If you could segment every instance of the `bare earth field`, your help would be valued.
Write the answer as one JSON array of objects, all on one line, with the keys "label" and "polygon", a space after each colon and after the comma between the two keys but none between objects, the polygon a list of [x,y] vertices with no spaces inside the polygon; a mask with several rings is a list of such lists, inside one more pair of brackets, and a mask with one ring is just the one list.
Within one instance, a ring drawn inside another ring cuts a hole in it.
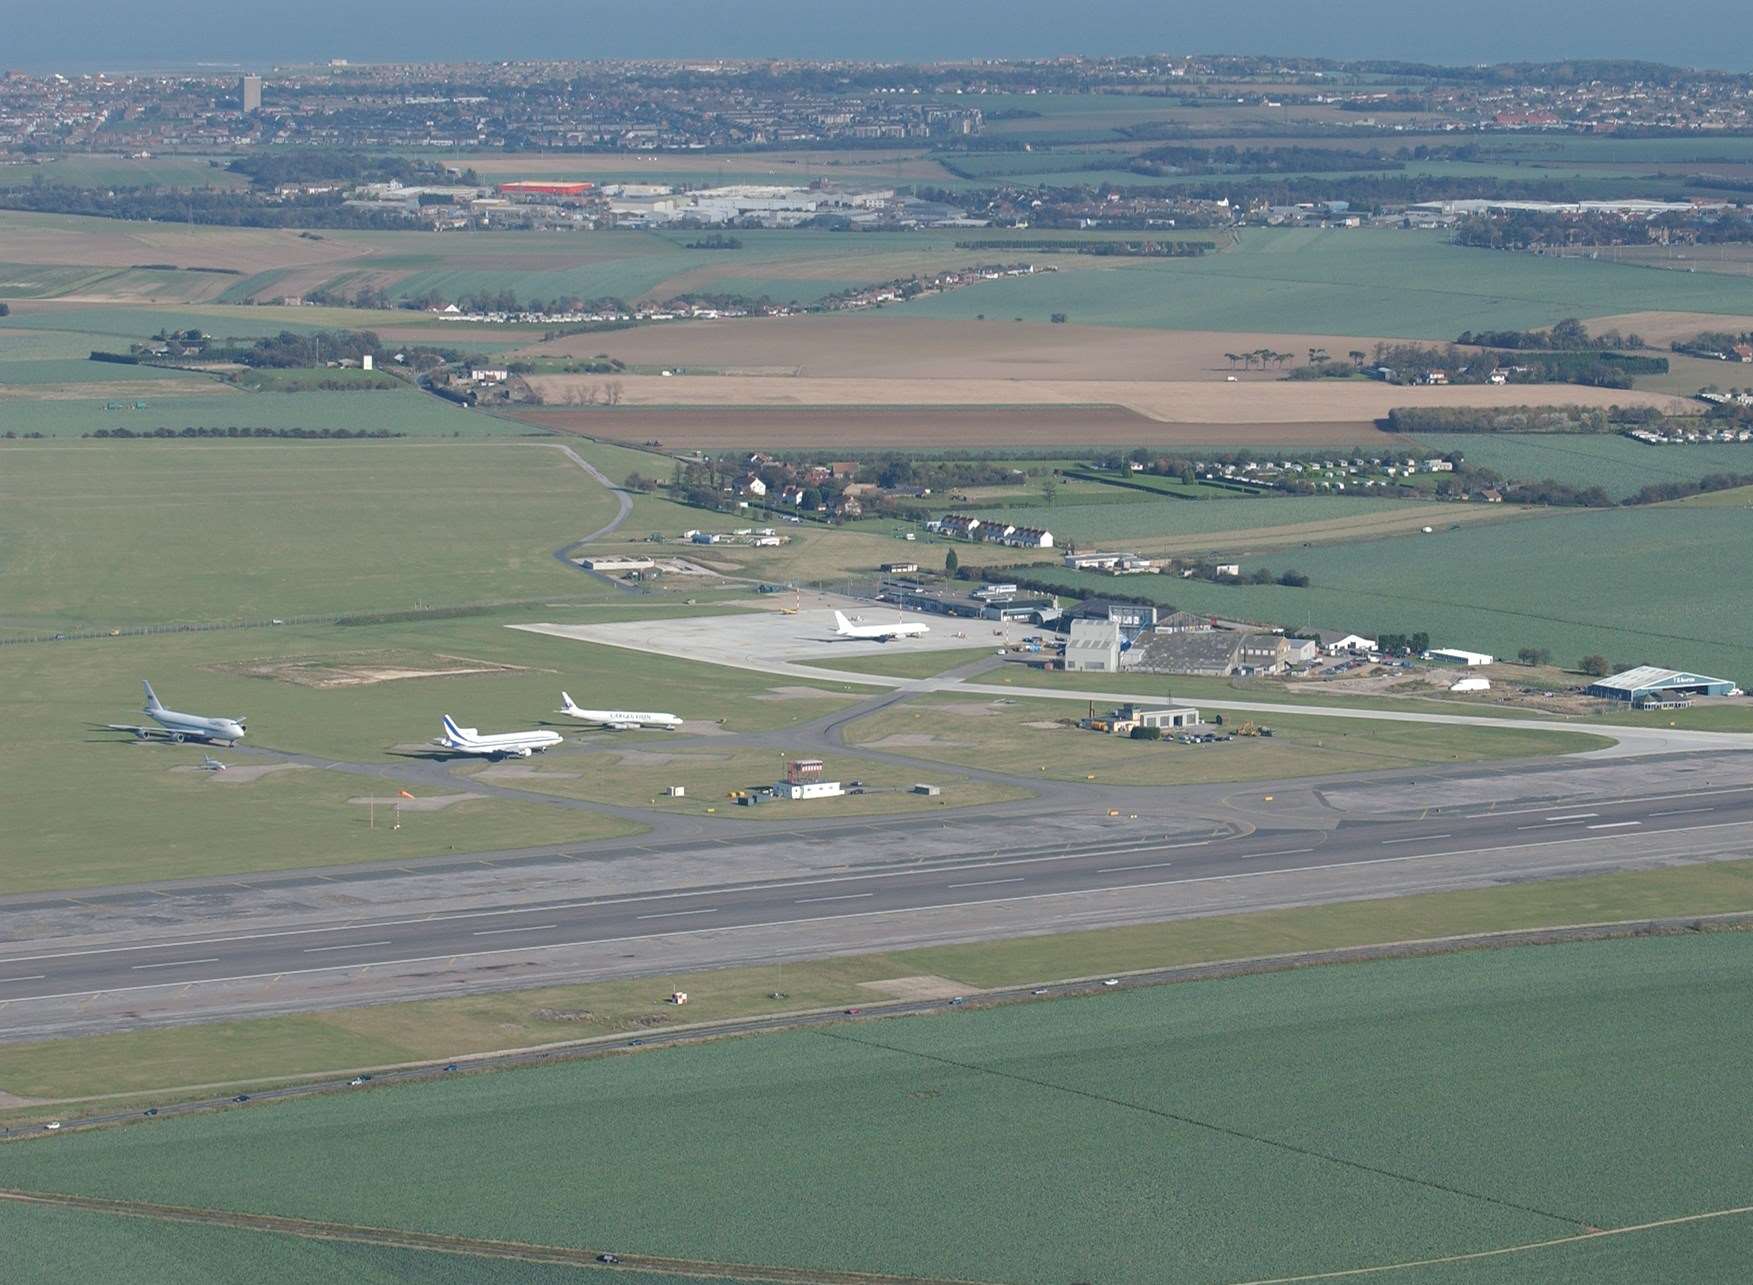
[{"label": "bare earth field", "polygon": [[[174,263],[181,267],[225,267],[247,273],[305,264],[330,263],[360,256],[359,245],[335,238],[309,240],[290,230],[214,227],[203,226],[194,231],[182,225],[9,212],[5,216],[5,242],[0,258],[9,263],[123,267],[144,263]],[[236,280],[223,274],[216,279],[221,291]]]},{"label": "bare earth field", "polygon": [[687,322],[620,332],[576,335],[532,346],[519,355],[585,357],[603,353],[632,365],[731,371],[766,368],[808,376],[939,379],[1180,380],[1218,379],[1233,372],[1242,380],[1278,380],[1283,369],[1245,371],[1223,356],[1266,348],[1305,360],[1310,348],[1324,349],[1342,360],[1349,351],[1372,351],[1378,339],[1349,336],[1154,330],[1100,326],[997,322],[974,324],[945,319],[844,314],[715,322]]},{"label": "bare earth field", "polygon": [[1055,448],[1071,444],[1133,447],[1383,445],[1397,440],[1370,421],[1297,421],[1270,423],[1163,422],[1114,406],[1046,407],[956,407],[822,408],[727,406],[723,407],[547,409],[520,412],[512,417],[537,426],[604,440],[708,450],[743,447],[779,450],[831,445],[879,448]]},{"label": "bare earth field", "polygon": [[1703,331],[1724,331],[1741,332],[1753,329],[1753,317],[1723,314],[1659,311],[1642,311],[1591,318],[1584,323],[1594,333],[1615,328],[1627,333],[1636,332],[1654,347],[1664,348],[1673,340],[1688,338]]},{"label": "bare earth field", "polygon": [[[1165,423],[1237,424],[1369,421],[1382,418],[1394,407],[1508,407],[1522,405],[1650,406],[1675,414],[1697,413],[1699,404],[1664,394],[1563,385],[1527,386],[1403,387],[1362,380],[1309,383],[1278,380],[1250,383],[1127,380],[859,378],[712,375],[673,377],[628,375],[618,377],[625,405],[748,407],[1120,406]],[[528,378],[549,405],[562,404],[603,383],[600,376],[541,375]]]}]

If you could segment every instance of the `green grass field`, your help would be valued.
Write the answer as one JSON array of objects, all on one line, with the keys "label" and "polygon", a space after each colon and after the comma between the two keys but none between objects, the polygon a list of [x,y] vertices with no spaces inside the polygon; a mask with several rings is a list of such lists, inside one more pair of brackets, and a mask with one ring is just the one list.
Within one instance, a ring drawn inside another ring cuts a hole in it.
[{"label": "green grass field", "polygon": [[218,158],[214,164],[203,156],[159,156],[138,158],[119,155],[69,154],[48,159],[34,166],[0,168],[0,186],[28,183],[40,175],[43,182],[70,186],[101,187],[218,188],[237,191],[248,186],[247,177],[225,170],[226,159]]},{"label": "green grass field", "polygon": [[[869,691],[855,684],[814,683],[828,696],[793,701],[771,691],[776,681],[752,671],[728,670],[511,630],[505,624],[532,618],[526,608],[484,617],[350,627],[302,625],[0,647],[0,716],[53,730],[49,736],[0,745],[0,771],[9,783],[15,839],[0,856],[0,892],[142,881],[205,874],[526,846],[624,833],[627,826],[588,812],[536,801],[466,800],[434,813],[409,813],[401,831],[368,831],[368,809],[350,798],[394,796],[396,786],[369,776],[314,770],[277,771],[251,781],[247,769],[263,763],[245,751],[215,751],[232,769],[221,778],[193,770],[203,756],[199,747],[136,743],[101,726],[142,721],[140,679],[148,677],[171,708],[248,717],[247,745],[302,752],[346,762],[401,764],[426,753],[443,711],[484,730],[550,725],[575,738],[583,729],[553,715],[563,686],[581,701],[627,692],[663,693],[649,703],[738,731],[767,730],[817,718]],[[688,607],[619,601],[606,609],[550,608],[544,615],[566,622],[635,617],[659,621]],[[528,764],[540,772],[583,774],[603,756],[567,747]],[[427,675],[354,685],[311,686],[344,673],[388,669]],[[663,735],[604,737],[598,747],[658,750]],[[471,762],[439,788],[414,786],[416,794],[467,794]],[[507,779],[494,784],[543,792],[575,782]]]},{"label": "green grass field", "polygon": [[1460,451],[1470,465],[1492,469],[1508,479],[1527,481],[1554,479],[1578,487],[1600,486],[1615,499],[1625,499],[1646,485],[1693,480],[1715,473],[1753,474],[1753,448],[1746,445],[1703,444],[1663,449],[1612,434],[1546,435],[1470,434],[1419,434],[1413,443],[1439,452]]},{"label": "green grass field", "polygon": [[[1520,522],[1437,529],[1435,534],[1309,548],[1258,560],[1270,566],[1293,564],[1312,578],[1311,588],[1224,586],[1161,577],[1132,577],[1126,589],[1184,609],[1260,621],[1364,632],[1426,630],[1435,643],[1513,656],[1522,646],[1547,647],[1567,667],[1586,654],[1602,654],[1614,663],[1650,663],[1741,679],[1753,676],[1753,644],[1745,635],[1746,601],[1738,573],[1753,557],[1753,529],[1737,507],[1653,506],[1618,510],[1556,510]],[[1114,585],[1108,577],[1045,568],[1034,574],[1080,592],[1103,593]],[[1244,575],[1259,564],[1243,560]]]},{"label": "green grass field", "polygon": [[898,314],[969,319],[979,314],[1045,319],[1051,312],[1066,312],[1072,321],[1181,329],[1402,335],[1410,338],[1451,339],[1465,329],[1507,329],[1544,326],[1566,317],[1587,317],[1647,309],[1753,315],[1753,281],[1716,274],[1678,274],[1608,263],[1489,252],[1450,245],[1441,234],[1388,230],[1248,229],[1235,250],[1196,259],[1105,261],[1097,268],[990,282],[898,306]]},{"label": "green grass field", "polygon": [[[614,499],[559,451],[539,444],[193,441],[6,445],[0,488],[0,545],[4,545],[5,627],[18,631],[176,621],[263,620],[323,611],[354,612],[603,592],[601,586],[550,557],[552,550],[610,520]],[[250,398],[250,410],[313,397],[323,407],[356,407],[355,427],[363,429],[394,421],[395,393],[311,394]],[[153,417],[151,410],[109,414],[110,422]],[[237,539],[237,523],[260,536]]]},{"label": "green grass field", "polygon": [[[1294,972],[745,1040],[339,1096],[35,1142],[8,1151],[8,1182],[19,1187],[707,1259],[996,1280],[1230,1280],[1347,1269],[1521,1245],[1740,1206],[1753,1119],[1721,1091],[1753,1052],[1753,1024],[1724,1021],[1753,983],[1753,936],[1726,934],[1502,951]],[[1709,1232],[1639,1241],[1580,1261],[1642,1280],[1688,1261],[1687,1279],[1732,1279],[1744,1262],[1744,1229],[1729,1245]],[[1484,1279],[1552,1279],[1532,1248]],[[689,1165],[653,1165],[651,1156],[679,1154]]]},{"label": "green grass field", "polygon": [[1346,496],[1235,498],[1205,503],[1153,498],[1138,494],[1139,503],[1070,503],[1057,499],[1051,505],[1004,507],[992,511],[993,516],[1021,525],[1051,529],[1057,541],[1071,540],[1084,548],[1121,542],[1207,534],[1337,520],[1405,511],[1401,501]]},{"label": "green grass field", "polygon": [[900,751],[918,758],[1033,776],[1117,784],[1170,785],[1292,777],[1430,764],[1545,756],[1607,747],[1608,740],[1589,734],[1320,717],[1287,710],[1269,717],[1276,736],[1205,745],[1140,742],[1053,725],[1082,711],[1065,701],[1020,699],[1000,705],[988,698],[946,693],[914,698],[857,719],[845,729],[849,746]]},{"label": "green grass field", "polygon": [[[651,807],[666,813],[690,815],[713,814],[735,820],[811,819],[820,817],[890,815],[1013,801],[1030,797],[1028,790],[951,775],[927,776],[943,790],[939,798],[911,793],[911,786],[922,778],[920,770],[843,753],[826,757],[826,779],[861,782],[865,792],[815,800],[776,801],[748,807],[733,803],[730,793],[773,784],[782,778],[786,761],[805,752],[736,747],[715,751],[709,746],[671,753],[655,741],[641,748],[611,749],[546,758],[534,778],[512,778],[490,767],[457,775],[504,782],[537,791],[622,806]],[[663,790],[672,785],[686,789],[682,798],[666,798]],[[823,712],[831,711],[835,702],[825,702]]]},{"label": "green grass field", "polygon": [[[148,434],[163,426],[179,432],[184,427],[346,428],[355,431],[385,430],[421,438],[490,438],[512,436],[544,436],[512,422],[470,412],[410,388],[371,392],[370,397],[331,392],[291,392],[259,397],[215,387],[201,375],[166,377],[142,374],[150,368],[84,362],[80,371],[68,363],[68,375],[83,374],[84,378],[73,382],[154,379],[164,384],[143,396],[132,391],[117,399],[96,382],[89,398],[34,400],[21,397],[0,399],[0,432],[35,433],[70,439],[102,429],[126,428],[137,434]],[[177,384],[186,380],[206,383],[198,395],[186,395]],[[108,409],[111,400],[121,400],[122,409]],[[0,362],[0,384],[9,363]]]}]

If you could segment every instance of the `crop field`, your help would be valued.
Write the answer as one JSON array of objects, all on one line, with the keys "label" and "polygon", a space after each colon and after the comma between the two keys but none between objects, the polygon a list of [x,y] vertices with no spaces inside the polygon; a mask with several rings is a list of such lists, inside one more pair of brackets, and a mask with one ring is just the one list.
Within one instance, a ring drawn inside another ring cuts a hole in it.
[{"label": "crop field", "polygon": [[645,155],[519,155],[500,152],[445,154],[438,158],[448,165],[475,169],[481,177],[499,183],[519,178],[659,183],[677,180],[694,186],[724,182],[787,183],[803,184],[819,176],[840,183],[856,183],[867,178],[872,186],[887,187],[902,179],[943,179],[948,173],[920,147],[876,150],[779,150],[739,155],[694,155],[672,152]]},{"label": "crop field", "polygon": [[[608,1275],[572,1266],[358,1243],[232,1227],[199,1225],[0,1200],[0,1239],[8,1248],[8,1280],[14,1285],[48,1285],[69,1280],[127,1280],[137,1285],[216,1285],[246,1279],[271,1280],[284,1285],[324,1285],[339,1280],[375,1285],[417,1281],[440,1285],[564,1285]],[[675,1285],[712,1278],[667,1276],[617,1268],[614,1277],[638,1285]]]},{"label": "crop field", "polygon": [[978,314],[1042,321],[1052,312],[1065,312],[1073,322],[1206,330],[1381,334],[1448,341],[1465,329],[1510,329],[1549,325],[1563,318],[1652,310],[1743,315],[1753,313],[1753,281],[1714,274],[1667,273],[1605,262],[1497,253],[1450,245],[1440,234],[1376,229],[1249,229],[1233,251],[1198,259],[1141,260],[1093,269],[990,282],[896,306],[901,315],[971,320]]},{"label": "crop field", "polygon": [[[1736,507],[1655,506],[1614,510],[1556,510],[1522,521],[1455,528],[1439,525],[1436,535],[1299,549],[1289,561],[1313,580],[1309,588],[1227,586],[1143,576],[1129,578],[1125,589],[1185,609],[1241,618],[1364,632],[1428,630],[1435,643],[1513,656],[1521,647],[1547,647],[1561,664],[1572,666],[1584,655],[1604,654],[1615,667],[1646,662],[1744,680],[1753,676],[1753,643],[1747,639],[1745,596],[1739,590],[1739,569],[1753,561],[1753,527]],[[1035,574],[1079,592],[1101,593],[1114,587],[1109,577],[1043,568]],[[1242,559],[1244,576],[1256,564]]]},{"label": "crop field", "polygon": [[999,321],[979,324],[866,312],[799,317],[751,318],[728,324],[699,321],[572,336],[531,345],[519,355],[586,358],[605,353],[637,369],[679,368],[690,374],[724,374],[760,370],[807,376],[892,379],[1220,381],[1233,374],[1241,382],[1279,380],[1287,368],[1247,369],[1224,356],[1270,348],[1303,360],[1311,347],[1344,357],[1351,350],[1370,352],[1379,339],[1320,334],[1122,329],[1108,326]]},{"label": "crop field", "polygon": [[[1590,1231],[1693,1218],[1743,1205],[1750,1116],[1719,1098],[1753,1050],[1753,1023],[1724,1021],[1753,982],[1753,937],[1725,934],[1538,948],[1308,970],[742,1040],[262,1107],[23,1144],[8,1153],[9,1184],[21,1188],[733,1262],[988,1280],[1233,1280],[1348,1269],[1492,1250],[1512,1252],[1471,1265],[1461,1280],[1734,1278],[1745,1259],[1745,1222],[1728,1218],[1587,1241]],[[689,1166],[650,1165],[650,1156],[687,1153]],[[385,1171],[422,1173],[421,1183],[383,1182]],[[1018,1204],[1019,1183],[1042,1198]]]},{"label": "crop field", "polygon": [[[252,395],[204,377],[187,375],[167,379],[138,375],[143,368],[88,362],[83,365],[93,381],[51,386],[20,386],[20,395],[0,396],[0,431],[35,432],[58,438],[73,438],[102,429],[125,428],[142,435],[164,426],[178,432],[185,427],[347,429],[358,433],[383,429],[417,439],[498,438],[529,433],[507,421],[472,413],[411,388],[357,392],[298,392]],[[8,363],[0,362],[0,385],[5,382]],[[109,400],[123,400],[123,408],[108,409]],[[142,442],[131,449],[154,449]]]},{"label": "crop field", "polygon": [[1322,717],[1291,712],[1271,716],[1275,737],[1190,746],[1172,742],[1138,742],[1057,725],[1058,720],[1077,715],[1078,708],[1062,700],[1014,700],[1001,704],[987,697],[952,693],[911,699],[859,718],[845,728],[851,747],[897,751],[923,759],[1057,779],[1092,779],[1106,784],[1173,785],[1281,778],[1427,764],[1537,757],[1606,748],[1610,741],[1587,734]]},{"label": "crop field", "polygon": [[1701,444],[1672,448],[1652,447],[1618,435],[1420,434],[1410,441],[1437,451],[1461,451],[1470,465],[1492,469],[1507,478],[1532,481],[1551,478],[1579,487],[1601,486],[1614,499],[1623,499],[1649,484],[1693,480],[1715,473],[1737,473],[1753,476],[1753,448],[1748,445]]}]

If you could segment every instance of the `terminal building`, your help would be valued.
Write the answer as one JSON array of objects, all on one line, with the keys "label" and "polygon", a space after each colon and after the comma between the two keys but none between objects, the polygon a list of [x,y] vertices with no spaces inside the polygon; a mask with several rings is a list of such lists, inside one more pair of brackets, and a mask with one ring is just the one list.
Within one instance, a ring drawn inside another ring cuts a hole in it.
[{"label": "terminal building", "polygon": [[1640,666],[1595,681],[1583,689],[1586,695],[1630,703],[1635,706],[1682,705],[1697,696],[1732,696],[1740,693],[1738,686],[1730,680],[1650,666]]},{"label": "terminal building", "polygon": [[884,581],[877,596],[879,600],[903,607],[947,616],[1040,625],[1059,616],[1060,610],[1055,596],[1007,587],[1002,591],[988,588],[975,593],[963,593],[947,587],[934,587],[903,578]]}]

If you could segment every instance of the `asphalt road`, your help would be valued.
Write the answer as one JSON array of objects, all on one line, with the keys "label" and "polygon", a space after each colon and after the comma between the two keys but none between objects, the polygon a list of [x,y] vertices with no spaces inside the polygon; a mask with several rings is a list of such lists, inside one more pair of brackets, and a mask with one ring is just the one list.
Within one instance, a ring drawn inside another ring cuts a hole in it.
[{"label": "asphalt road", "polygon": [[0,1007],[25,1000],[76,1002],[86,997],[425,962],[516,955],[586,943],[639,942],[686,934],[811,925],[928,911],[1253,879],[1272,874],[1392,866],[1466,856],[1513,878],[1519,854],[1552,850],[1553,845],[1600,845],[1609,840],[1674,838],[1753,826],[1753,787],[1729,786],[1563,805],[1471,806],[1419,820],[1346,819],[1326,829],[1277,829],[1162,842],[1123,837],[1042,849],[941,857],[900,864],[722,885],[677,888],[627,895],[524,903],[404,917],[380,916],[287,927],[186,934],[163,940],[62,950],[15,950],[0,954]]}]

